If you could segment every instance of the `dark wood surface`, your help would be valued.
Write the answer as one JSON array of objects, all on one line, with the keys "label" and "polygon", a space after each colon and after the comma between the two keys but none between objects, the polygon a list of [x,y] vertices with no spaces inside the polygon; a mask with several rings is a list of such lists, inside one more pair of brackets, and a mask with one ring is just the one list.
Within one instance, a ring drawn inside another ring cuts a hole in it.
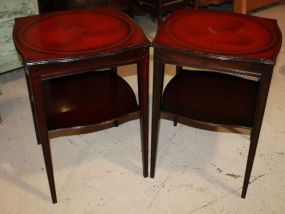
[{"label": "dark wood surface", "polygon": [[119,118],[134,112],[138,112],[139,109],[134,92],[126,82],[112,70],[96,71],[51,79],[43,81],[43,92],[45,99],[46,116],[49,131],[70,128],[80,126],[85,126],[112,120],[115,118]]},{"label": "dark wood surface", "polygon": [[127,5],[126,0],[38,0],[38,4],[40,13],[44,13],[49,12],[66,10],[73,9],[91,8],[94,7],[105,7],[107,6],[116,7],[124,11],[127,11]]},{"label": "dark wood surface", "polygon": [[[212,11],[204,10],[185,9],[175,13],[171,17],[167,18],[158,31],[153,43],[153,46],[158,47],[179,49],[186,52],[186,53],[190,51],[196,54],[206,55],[210,58],[221,58],[224,62],[228,59],[237,59],[242,58],[245,60],[255,60],[264,63],[274,63],[281,46],[282,38],[281,33],[276,20],[227,12]],[[199,20],[199,22],[195,22],[192,20]]]},{"label": "dark wood surface", "polygon": [[259,84],[258,81],[253,81],[234,76],[214,72],[198,71],[181,71],[169,82],[163,94],[161,107],[161,111],[172,113],[176,115],[207,123],[223,124],[244,127],[252,127],[252,123],[254,116],[255,109]]},{"label": "dark wood surface", "polygon": [[197,8],[197,9],[201,7],[207,7],[211,5],[218,5],[222,4],[227,0],[195,0],[195,8]]},{"label": "dark wood surface", "polygon": [[[175,13],[167,18],[161,25],[153,42],[154,50],[153,102],[152,115],[151,156],[150,177],[154,177],[156,164],[161,112],[168,113],[176,125],[179,116],[211,125],[245,126],[250,128],[250,144],[241,197],[245,199],[249,183],[260,132],[274,65],[282,43],[282,36],[276,20],[255,17],[222,12],[215,12],[186,9]],[[172,64],[177,66],[177,74],[163,92],[164,70],[166,64]],[[188,74],[183,71],[182,66],[198,68],[203,71],[192,71]],[[205,68],[222,74],[204,72]],[[198,16],[203,24],[196,25]],[[245,35],[254,35],[254,37]]]},{"label": "dark wood surface", "polygon": [[16,19],[14,30],[14,40],[16,47],[23,56],[26,62],[37,63],[43,64],[47,61],[52,61],[64,59],[76,60],[77,58],[88,57],[111,54],[122,51],[127,47],[128,49],[147,46],[149,43],[142,30],[130,17],[114,8],[102,8],[96,9],[58,12],[32,16]]},{"label": "dark wood surface", "polygon": [[152,15],[157,19],[158,25],[162,22],[164,15],[165,17],[168,13],[178,10],[176,9],[186,8],[190,4],[190,0],[130,0],[128,1],[129,13],[130,15],[134,15],[134,11],[135,7],[138,7],[143,10],[146,11]]},{"label": "dark wood surface", "polygon": [[[117,127],[124,116],[137,115],[134,119],[139,117],[141,126],[141,143],[143,176],[148,177],[148,102],[149,48],[150,44],[139,26],[125,14],[116,9],[110,8],[88,10],[59,12],[22,18],[17,19],[14,28],[14,41],[17,49],[23,58],[24,66],[37,139],[42,146],[46,169],[53,203],[57,202],[49,137],[55,131],[64,133],[68,130],[85,130],[96,125],[104,125],[111,122]],[[128,84],[116,74],[117,66],[136,64],[137,68],[139,98],[137,103],[134,93]],[[91,17],[92,21],[87,19]]]}]

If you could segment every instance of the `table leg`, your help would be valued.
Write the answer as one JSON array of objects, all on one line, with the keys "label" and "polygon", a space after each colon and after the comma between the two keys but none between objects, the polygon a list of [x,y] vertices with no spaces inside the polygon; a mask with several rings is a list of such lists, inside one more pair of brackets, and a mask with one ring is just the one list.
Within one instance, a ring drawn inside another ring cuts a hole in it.
[{"label": "table leg", "polygon": [[[243,186],[242,193],[241,197],[244,198],[246,197],[247,190],[249,183],[253,164],[255,156],[257,146],[263,119],[266,103],[267,98],[269,90],[271,78],[271,75],[266,76],[268,77],[262,77],[260,81],[258,97],[255,118],[250,138],[250,144],[247,162]],[[271,74],[272,72],[267,72]]]},{"label": "table leg", "polygon": [[154,179],[155,173],[155,169],[157,152],[158,136],[159,131],[160,113],[160,109],[162,93],[163,85],[164,69],[164,65],[160,59],[156,56],[156,53],[154,53],[154,58],[153,79],[153,93],[152,122],[151,143],[151,162],[150,177]]},{"label": "table leg", "polygon": [[137,66],[138,72],[138,88],[139,96],[140,116],[141,138],[142,161],[143,167],[143,175],[144,177],[148,177],[148,101],[149,95],[148,97],[149,91],[148,92],[149,86],[149,56],[148,49],[147,49],[144,56],[140,61]]},{"label": "table leg", "polygon": [[50,143],[48,137],[48,133],[46,119],[44,108],[44,104],[42,90],[42,82],[40,78],[38,76],[38,78],[31,80],[31,87],[33,94],[35,108],[35,112],[37,119],[38,123],[34,125],[38,125],[37,129],[39,132],[39,136],[41,140],[42,148],[45,164],[48,180],[51,194],[52,200],[53,203],[57,203],[57,199],[55,186],[52,161],[50,146]]},{"label": "table leg", "polygon": [[[183,67],[181,66],[176,66],[176,75],[180,73],[181,72],[182,72]],[[178,121],[178,117],[176,114],[173,118],[173,125],[176,126],[177,126]]]},{"label": "table leg", "polygon": [[31,91],[31,85],[29,76],[26,76],[26,81],[28,90],[29,98],[32,114],[34,126],[37,142],[37,144],[41,144],[41,141],[39,132],[38,127],[38,123],[37,118],[35,113],[35,109],[33,97]]}]

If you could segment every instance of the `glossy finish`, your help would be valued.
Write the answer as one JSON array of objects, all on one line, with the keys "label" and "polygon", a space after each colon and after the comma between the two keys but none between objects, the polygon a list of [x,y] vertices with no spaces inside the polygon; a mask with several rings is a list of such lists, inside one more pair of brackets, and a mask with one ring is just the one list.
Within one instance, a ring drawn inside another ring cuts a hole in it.
[{"label": "glossy finish", "polygon": [[[221,56],[228,58],[234,57],[239,58],[254,59],[259,60],[274,61],[279,51],[281,43],[281,34],[275,20],[261,18],[226,12],[204,11],[185,9],[174,14],[162,24],[154,41],[154,46],[159,47],[161,46],[173,48],[178,48],[186,51],[199,52],[202,54]],[[192,22],[196,19],[199,19],[199,22]]]},{"label": "glossy finish", "polygon": [[[177,43],[188,49],[219,54],[240,54],[244,55],[263,51],[272,47],[276,43],[277,35],[269,28],[257,22],[247,19],[243,16],[231,16],[226,13],[210,12],[207,11],[203,12],[194,12],[190,14],[184,13],[171,19],[171,20],[166,26],[167,36]],[[193,22],[196,18],[200,22]],[[256,35],[260,35],[257,38]]]},{"label": "glossy finish", "polygon": [[[44,16],[27,23],[24,27],[21,28],[21,37],[19,37],[20,43],[31,50],[32,50],[49,54],[60,54],[64,55],[87,54],[107,50],[120,45],[130,39],[133,34],[131,23],[124,17],[122,18],[117,15],[112,16],[107,13],[95,13],[92,11],[78,11],[73,13],[59,14],[57,13]],[[90,22],[90,20],[99,20],[104,23],[108,23],[108,25],[100,25],[96,22]]]},{"label": "glossy finish", "polygon": [[126,4],[126,0],[38,0],[38,4],[40,13],[50,12],[57,11],[72,9],[92,8],[97,7],[116,7],[123,10],[126,10],[127,6]]},{"label": "glossy finish", "polygon": [[[154,178],[156,161],[160,117],[166,114],[174,119],[174,126],[182,118],[211,125],[249,128],[251,132],[250,137],[250,146],[241,197],[245,198],[255,155],[272,74],[274,65],[282,43],[282,37],[276,21],[268,19],[230,13],[192,10],[187,9],[175,13],[166,19],[162,24],[153,43],[154,52],[153,102],[151,148],[151,169],[150,176]],[[163,84],[165,64],[173,64],[177,66],[177,74],[169,83],[163,92]],[[182,66],[194,67],[199,69],[192,71],[184,70]]]},{"label": "glossy finish", "polygon": [[[53,203],[57,203],[49,139],[54,133],[66,133],[66,131],[91,131],[93,126],[111,124],[116,126],[127,117],[135,116],[131,119],[140,118],[141,128],[141,143],[143,170],[144,177],[148,177],[148,87],[149,43],[140,27],[126,15],[116,9],[110,8],[88,10],[60,12],[17,19],[14,28],[14,42],[24,61],[26,77],[38,143],[42,145],[51,194]],[[135,95],[131,88],[116,72],[118,65],[137,64],[139,103],[137,104]]]},{"label": "glossy finish", "polygon": [[194,120],[208,123],[223,124],[244,127],[252,127],[252,123],[254,116],[258,90],[258,82],[244,79],[235,76],[212,72],[199,71],[199,72],[182,70],[168,84],[164,91],[162,99],[161,111],[171,113]]},{"label": "glossy finish", "polygon": [[226,1],[224,0],[194,0],[195,4],[195,8],[197,9],[201,7],[207,7],[211,5],[219,5],[224,3]]},{"label": "glossy finish", "polygon": [[[48,60],[58,60],[70,58],[72,61],[75,58],[102,54],[103,55],[110,53],[118,52],[127,47],[131,49],[132,47],[143,46],[149,43],[140,27],[135,24],[128,16],[123,14],[112,8],[102,8],[104,9],[83,10],[75,11],[59,12],[16,19],[14,30],[14,41],[17,48],[22,53],[26,53],[23,56],[27,62],[32,61],[32,64]],[[103,23],[98,25],[98,22]]]},{"label": "glossy finish", "polygon": [[150,13],[157,19],[158,25],[162,22],[164,16],[171,12],[175,11],[175,10],[187,7],[189,3],[189,0],[129,0],[128,6],[129,8],[129,14],[133,16],[134,14],[134,6],[137,5],[143,9]]},{"label": "glossy finish", "polygon": [[112,119],[121,117],[133,112],[138,112],[139,108],[137,104],[135,94],[125,80],[124,80],[113,71],[105,70],[107,71],[91,72],[47,80],[43,81],[43,92],[45,99],[45,105],[47,117],[48,131],[63,129],[81,126],[85,126],[112,120]]}]

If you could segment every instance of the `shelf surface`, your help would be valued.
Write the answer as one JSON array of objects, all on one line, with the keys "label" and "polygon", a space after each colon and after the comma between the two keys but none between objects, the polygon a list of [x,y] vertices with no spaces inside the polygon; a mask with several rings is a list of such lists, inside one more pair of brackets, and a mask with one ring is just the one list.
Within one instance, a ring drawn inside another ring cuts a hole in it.
[{"label": "shelf surface", "polygon": [[53,130],[60,129],[91,125],[112,120],[130,113],[137,112],[139,109],[134,92],[125,80],[124,80],[113,71],[96,71],[86,73],[52,79],[50,80],[45,80],[43,84],[43,91],[45,99],[45,103],[48,128],[49,131]]},{"label": "shelf surface", "polygon": [[208,123],[246,127],[252,127],[253,120],[256,106],[257,97],[259,82],[238,77],[214,72],[196,71],[182,71],[173,78],[166,87],[163,95],[161,107],[162,111],[170,113],[191,119]]}]

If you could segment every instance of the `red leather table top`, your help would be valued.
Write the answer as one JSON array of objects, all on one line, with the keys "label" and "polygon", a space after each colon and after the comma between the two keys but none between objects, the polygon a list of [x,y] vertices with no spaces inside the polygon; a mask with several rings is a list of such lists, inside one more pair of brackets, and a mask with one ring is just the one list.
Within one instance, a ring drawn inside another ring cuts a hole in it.
[{"label": "red leather table top", "polygon": [[115,52],[125,48],[148,45],[149,43],[140,27],[131,19],[126,15],[114,8],[103,8],[99,9],[58,12],[16,19],[14,30],[14,39],[16,46],[20,52],[27,61],[42,60],[46,60],[58,58],[71,58],[92,55],[105,54],[111,52]]},{"label": "red leather table top", "polygon": [[276,20],[269,19],[226,12],[208,11],[187,9],[178,11],[166,19],[166,20],[161,26],[154,41],[154,46],[162,47],[169,47],[186,51],[199,52],[203,54],[218,55],[255,59],[268,59],[270,60],[275,58],[281,46],[281,34],[277,24]]}]

